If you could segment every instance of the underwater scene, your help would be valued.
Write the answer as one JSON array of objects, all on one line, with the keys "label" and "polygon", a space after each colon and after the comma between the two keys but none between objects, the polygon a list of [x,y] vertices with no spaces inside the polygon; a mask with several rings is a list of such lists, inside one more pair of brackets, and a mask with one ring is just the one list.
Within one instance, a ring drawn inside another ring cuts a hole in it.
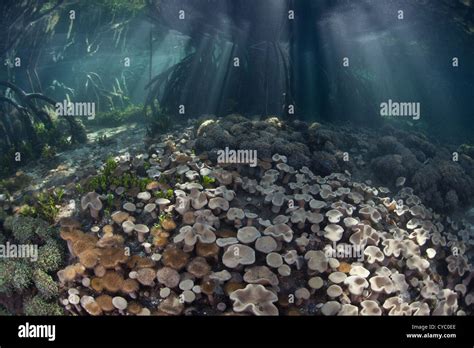
[{"label": "underwater scene", "polygon": [[5,0],[0,2],[0,237],[0,315],[11,316],[472,316],[474,307],[474,0],[457,0]]}]

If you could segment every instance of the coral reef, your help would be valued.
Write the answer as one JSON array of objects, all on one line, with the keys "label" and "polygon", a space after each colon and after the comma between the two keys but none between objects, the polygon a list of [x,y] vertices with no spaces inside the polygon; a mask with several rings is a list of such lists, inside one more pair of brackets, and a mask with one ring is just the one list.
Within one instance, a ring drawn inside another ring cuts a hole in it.
[{"label": "coral reef", "polygon": [[25,315],[36,316],[56,316],[64,314],[63,310],[58,304],[54,303],[46,302],[41,296],[35,296],[26,300],[25,299],[24,307],[24,311]]},{"label": "coral reef", "polygon": [[[1,243],[7,242],[39,245],[37,260],[1,260],[0,265],[0,293],[15,297],[22,307],[5,306],[8,313],[36,315],[279,315],[472,315],[472,267],[474,238],[472,221],[454,219],[438,212],[458,209],[471,201],[472,178],[466,173],[471,164],[466,153],[460,162],[450,161],[448,149],[439,149],[422,136],[386,129],[384,136],[374,137],[369,129],[355,136],[351,128],[330,129],[324,125],[282,121],[275,117],[253,121],[238,115],[231,115],[222,119],[206,118],[148,141],[146,151],[112,157],[63,188],[43,191],[18,205],[10,195],[1,196]],[[256,165],[217,162],[217,151],[232,146],[236,149],[258,151]],[[65,264],[64,244],[69,255]]]},{"label": "coral reef", "polygon": [[307,165],[315,174],[325,176],[337,172],[350,171],[354,176],[367,178],[393,189],[398,178],[403,177],[428,206],[439,212],[452,212],[473,203],[474,191],[474,163],[469,145],[460,146],[457,159],[453,160],[454,150],[445,145],[432,142],[421,134],[401,130],[388,126],[375,130],[368,128],[326,126],[314,123],[309,125],[300,121],[285,122],[275,118],[269,118],[264,121],[253,121],[237,115],[232,115],[222,118],[201,120],[196,129],[197,137],[195,147],[197,153],[207,153],[210,159],[216,161],[216,150],[226,148],[257,150],[259,160],[269,159],[274,152],[286,156],[290,165],[298,169]]},{"label": "coral reef", "polygon": [[[7,307],[14,306],[15,299],[34,297],[31,301],[24,302],[29,304],[29,310],[26,306],[21,311],[35,315],[56,315],[62,313],[62,308],[57,306],[56,302],[59,294],[59,289],[56,281],[53,277],[58,269],[63,266],[64,258],[64,251],[59,238],[57,229],[49,227],[48,223],[42,219],[18,215],[13,215],[6,218],[3,224],[3,230],[0,225],[0,234],[4,239],[2,252],[4,256],[13,246],[16,253],[0,259],[0,294],[5,294],[11,298],[11,302],[3,304]],[[17,308],[8,308],[10,313],[19,314]]]},{"label": "coral reef", "polygon": [[[463,232],[469,227],[434,213],[404,180],[398,180],[397,190],[355,181],[348,172],[319,175],[306,166],[296,168],[289,164],[291,155],[269,152],[269,158],[260,158],[257,167],[213,162],[204,154],[194,154],[194,134],[206,134],[208,127],[236,128],[224,122],[202,124],[196,133],[191,127],[175,134],[163,136],[161,142],[150,145],[147,153],[133,157],[119,156],[107,162],[106,167],[115,168],[107,174],[106,185],[100,188],[101,195],[83,192],[82,196],[100,200],[91,213],[89,204],[83,204],[80,219],[60,220],[61,237],[68,245],[71,262],[58,272],[60,301],[68,313],[76,315],[189,315],[194,314],[315,315],[460,315],[472,313],[470,299],[472,266],[467,256],[473,242],[472,235]],[[42,283],[40,293],[54,295],[55,289],[38,271],[32,278]],[[398,153],[406,152],[391,137],[381,141],[381,146]],[[118,175],[138,178],[125,187],[113,184]],[[329,161],[328,172],[340,164],[321,151],[320,162]],[[273,122],[259,122],[253,125],[254,129],[277,129]],[[111,210],[105,214],[105,201]],[[147,180],[146,186],[140,186],[141,180]],[[172,195],[162,194],[171,189]],[[228,119],[241,119],[234,115]]]}]

